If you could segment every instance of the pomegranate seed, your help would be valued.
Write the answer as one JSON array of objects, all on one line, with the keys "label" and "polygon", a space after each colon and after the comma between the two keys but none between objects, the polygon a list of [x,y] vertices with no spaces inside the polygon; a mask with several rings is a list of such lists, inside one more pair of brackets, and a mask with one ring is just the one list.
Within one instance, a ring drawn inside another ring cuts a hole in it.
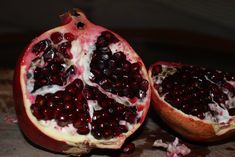
[{"label": "pomegranate seed", "polygon": [[59,76],[53,75],[49,77],[50,83],[51,84],[63,85],[63,83],[61,79],[62,78],[57,77]]},{"label": "pomegranate seed", "polygon": [[58,91],[53,95],[53,99],[56,101],[60,100],[64,94],[64,92],[62,91]]},{"label": "pomegranate seed", "polygon": [[102,137],[101,133],[98,131],[92,131],[92,135],[97,139],[101,139]]},{"label": "pomegranate seed", "polygon": [[80,128],[86,125],[86,121],[85,123],[84,119],[79,118],[81,119],[76,119],[73,124],[74,127],[76,128]]},{"label": "pomegranate seed", "polygon": [[131,64],[131,72],[134,73],[139,72],[140,68],[141,68],[139,63],[135,63]]},{"label": "pomegranate seed", "polygon": [[41,114],[41,110],[39,106],[35,104],[32,104],[31,107],[32,112],[35,117],[39,120],[43,119],[44,118],[42,112]]},{"label": "pomegranate seed", "polygon": [[63,40],[63,35],[59,32],[56,32],[52,33],[50,37],[54,44],[57,44]]},{"label": "pomegranate seed", "polygon": [[58,119],[62,112],[64,108],[63,104],[61,103],[59,104],[57,104],[54,109],[54,117]]},{"label": "pomegranate seed", "polygon": [[119,125],[119,127],[117,127],[121,130],[120,131],[125,133],[129,131],[128,130],[126,126],[124,125]]},{"label": "pomegranate seed", "polygon": [[63,97],[64,102],[68,101],[66,102],[71,101],[73,100],[72,96],[68,93],[65,93],[65,95]]},{"label": "pomegranate seed", "polygon": [[71,84],[66,87],[66,91],[72,95],[75,95],[77,90],[76,87],[75,87]]},{"label": "pomegranate seed", "polygon": [[52,98],[49,98],[47,101],[47,106],[50,108],[54,108],[55,107],[55,103],[54,103]]},{"label": "pomegranate seed", "polygon": [[46,39],[44,40],[43,40],[35,44],[32,48],[32,52],[38,54],[43,51],[44,51],[51,46],[51,41],[47,39]]},{"label": "pomegranate seed", "polygon": [[71,33],[65,33],[64,36],[65,39],[69,41],[73,41],[75,38],[75,36]]},{"label": "pomegranate seed", "polygon": [[46,51],[45,51],[43,55],[44,61],[49,62],[51,62],[53,59],[55,55],[56,50],[54,49],[50,49]]},{"label": "pomegranate seed", "polygon": [[113,55],[113,59],[117,61],[122,61],[126,59],[126,57],[124,53],[120,51],[119,52],[115,52]]},{"label": "pomegranate seed", "polygon": [[115,43],[119,41],[112,33],[108,31],[105,31],[101,33],[101,36],[105,38],[105,40],[109,42],[110,43]]},{"label": "pomegranate seed", "polygon": [[88,100],[93,100],[94,97],[92,91],[87,88],[86,87],[83,91],[83,93],[84,97]]},{"label": "pomegranate seed", "polygon": [[108,61],[108,67],[109,69],[113,69],[115,66],[116,65],[115,60],[111,59]]},{"label": "pomegranate seed", "polygon": [[73,110],[74,106],[71,102],[65,102],[64,105],[64,109],[68,111],[69,111]]},{"label": "pomegranate seed", "polygon": [[50,120],[53,119],[53,111],[50,109],[45,107],[45,108],[42,109],[42,113],[44,116],[45,121],[46,120]]},{"label": "pomegranate seed", "polygon": [[71,46],[71,42],[65,42],[61,43],[58,47],[59,52],[62,52],[64,55],[66,53],[66,49],[70,49],[72,45]]},{"label": "pomegranate seed", "polygon": [[81,92],[84,86],[82,80],[78,79],[74,80],[75,81],[71,84],[74,84],[77,88],[78,91]]},{"label": "pomegranate seed", "polygon": [[123,69],[126,73],[129,72],[131,65],[131,63],[127,61],[125,61],[122,66]]},{"label": "pomegranate seed", "polygon": [[162,66],[161,65],[158,65],[154,66],[154,70],[153,73],[154,71],[153,75],[156,75],[162,72]]},{"label": "pomegranate seed", "polygon": [[129,154],[133,153],[135,149],[135,145],[132,143],[127,143],[129,144],[124,144],[122,149],[123,153]]},{"label": "pomegranate seed", "polygon": [[66,71],[67,76],[69,76],[75,74],[75,69],[73,65],[71,65]]},{"label": "pomegranate seed", "polygon": [[107,47],[109,43],[107,42],[103,36],[99,36],[97,39],[96,46],[99,47]]},{"label": "pomegranate seed", "polygon": [[60,72],[64,70],[64,67],[60,64],[57,63],[56,65],[56,63],[54,64],[49,65],[49,69],[54,73],[56,73]]},{"label": "pomegranate seed", "polygon": [[66,126],[67,124],[68,126],[68,116],[66,114],[62,113],[57,117],[57,124],[62,127]]},{"label": "pomegranate seed", "polygon": [[85,135],[89,133],[90,131],[88,126],[86,124],[85,126],[78,128],[77,127],[77,132],[82,135]]},{"label": "pomegranate seed", "polygon": [[35,103],[40,105],[40,106],[44,105],[45,101],[45,98],[41,95],[37,95],[35,102]]},{"label": "pomegranate seed", "polygon": [[111,138],[113,134],[112,130],[106,129],[108,130],[104,130],[102,134],[103,134],[104,138],[109,139],[107,138]]}]

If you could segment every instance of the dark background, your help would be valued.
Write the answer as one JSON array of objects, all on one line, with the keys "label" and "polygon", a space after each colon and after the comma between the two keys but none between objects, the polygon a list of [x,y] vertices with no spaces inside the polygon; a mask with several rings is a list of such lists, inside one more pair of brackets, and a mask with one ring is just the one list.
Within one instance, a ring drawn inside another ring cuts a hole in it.
[{"label": "dark background", "polygon": [[35,37],[43,32],[60,24],[59,15],[73,8],[78,7],[84,11],[92,22],[98,24],[113,30],[125,38],[133,47],[136,51],[143,59],[147,67],[157,60],[173,61],[200,65],[222,69],[235,72],[234,65],[235,67],[235,1],[206,0],[189,0],[185,1],[179,0],[119,0],[117,1],[105,0],[37,0],[39,1],[25,0],[18,1],[14,0],[9,1],[2,0],[0,7],[0,68],[14,68],[17,58],[25,46]]}]

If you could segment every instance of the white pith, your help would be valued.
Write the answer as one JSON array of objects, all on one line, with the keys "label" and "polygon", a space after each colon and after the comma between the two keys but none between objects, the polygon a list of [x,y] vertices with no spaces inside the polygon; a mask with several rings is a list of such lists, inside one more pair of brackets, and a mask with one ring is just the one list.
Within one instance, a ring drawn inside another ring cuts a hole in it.
[{"label": "white pith", "polygon": [[[202,120],[204,121],[207,123],[224,124],[229,123],[235,121],[235,116],[230,116],[227,109],[226,108],[222,108],[218,103],[213,100],[213,103],[208,104],[209,107],[211,111],[213,111],[218,114],[213,116],[208,112],[204,113],[205,118]],[[162,71],[159,75],[158,73],[158,77],[154,76],[152,76],[153,83],[157,83],[158,84],[162,83],[162,81],[166,76],[174,74],[176,72],[176,68],[168,65],[161,65],[162,67]],[[230,108],[234,108],[235,106],[235,96],[232,97],[232,96],[228,94],[228,98],[230,98],[225,102],[229,109]],[[186,116],[188,116],[196,120],[201,120],[198,117],[186,114],[180,110],[176,109],[180,112]],[[157,93],[159,97],[163,100],[170,106],[172,106],[166,102],[165,99],[165,94],[162,96],[161,96]],[[231,81],[226,81],[229,83],[234,86],[235,84],[235,82]],[[209,81],[213,83],[213,81],[206,78]],[[228,91],[223,91],[224,93],[228,93]],[[161,86],[160,89],[161,91]]]},{"label": "white pith", "polygon": [[[21,86],[24,99],[24,103],[26,112],[29,118],[36,127],[42,132],[52,138],[59,141],[63,141],[70,145],[75,146],[79,144],[84,143],[92,147],[107,148],[111,148],[115,149],[120,148],[124,141],[129,136],[139,128],[140,123],[132,124],[124,121],[120,121],[121,124],[127,124],[129,132],[124,133],[117,137],[109,139],[102,139],[98,140],[91,135],[91,133],[85,135],[81,135],[77,134],[76,130],[71,124],[65,127],[58,126],[55,120],[48,120],[46,121],[42,120],[38,121],[32,114],[30,107],[35,101],[35,96],[39,94],[42,95],[49,92],[54,94],[56,91],[64,89],[63,87],[55,85],[51,86],[51,88],[45,87],[38,89],[35,93],[31,94],[32,89],[34,83],[32,79],[27,79],[26,74],[31,71],[32,75],[34,66],[33,65],[30,69],[28,61],[24,60],[22,63],[20,75]],[[93,27],[88,27],[85,35],[79,32],[74,36],[81,36],[73,41],[71,51],[73,58],[71,61],[71,65],[75,65],[81,75],[77,75],[73,78],[71,80],[78,78],[82,80],[86,84],[92,86],[98,87],[101,92],[105,94],[109,97],[114,99],[118,102],[127,106],[131,105],[136,106],[142,105],[147,103],[148,105],[150,94],[150,90],[147,91],[145,98],[141,99],[132,104],[128,98],[124,97],[118,97],[110,93],[105,92],[104,90],[97,86],[97,84],[90,81],[90,73],[85,73],[82,71],[90,71],[90,67],[89,67],[94,48],[95,50],[94,44],[101,32],[107,30],[103,28],[90,23],[88,24]],[[122,43],[124,40],[115,34],[119,38],[119,42],[115,44],[111,44],[110,47],[113,53],[117,51],[122,51],[126,54],[127,58],[131,63],[139,61],[139,56],[133,52],[132,48],[128,45]],[[89,100],[88,102],[88,106],[90,110],[90,117],[92,118],[94,110],[98,110],[101,108],[97,105],[97,101]],[[69,26],[62,26],[49,31],[43,34],[42,36],[50,36],[44,34],[50,34],[57,31],[64,33],[68,32]],[[143,110],[138,112],[138,117],[142,117],[143,114],[146,114],[148,107],[145,107]],[[34,41],[29,47],[27,51],[30,53],[30,48],[39,41]],[[142,76],[147,76],[147,72],[143,69],[141,71]],[[27,53],[28,58],[33,58],[34,56]],[[41,38],[39,37],[40,40],[44,40]],[[89,21],[84,21],[85,23]],[[89,126],[91,128],[90,123]]]}]

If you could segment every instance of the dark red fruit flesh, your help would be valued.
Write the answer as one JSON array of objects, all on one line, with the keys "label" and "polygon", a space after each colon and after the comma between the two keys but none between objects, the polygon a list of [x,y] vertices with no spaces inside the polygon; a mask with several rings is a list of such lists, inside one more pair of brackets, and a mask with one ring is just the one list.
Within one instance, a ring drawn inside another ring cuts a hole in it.
[{"label": "dark red fruit flesh", "polygon": [[142,78],[140,71],[141,66],[139,62],[134,63],[130,63],[127,59],[124,53],[120,51],[112,53],[108,45],[118,42],[118,39],[114,35],[107,31],[101,34],[98,38],[96,44],[96,49],[93,54],[90,66],[91,67],[91,71],[94,76],[90,80],[98,84],[107,91],[120,96],[125,96],[129,98],[135,98],[133,97],[143,98],[146,96],[146,92],[148,88],[148,81]]},{"label": "dark red fruit flesh", "polygon": [[122,148],[123,153],[128,154],[129,154],[133,153],[135,149],[135,145],[132,143],[126,143],[128,144],[124,144]]},{"label": "dark red fruit flesh", "polygon": [[228,110],[230,116],[234,116],[232,110],[235,110],[231,105],[230,99],[235,97],[235,88],[234,84],[232,85],[235,81],[235,75],[216,70],[212,70],[196,66],[167,66],[155,65],[153,68],[152,74],[156,81],[154,85],[158,92],[161,97],[164,97],[164,100],[176,108],[182,111],[187,114],[191,115],[196,116],[201,119],[205,119],[205,113],[210,113],[213,115],[218,114],[210,108],[208,104],[217,104],[221,107]]},{"label": "dark red fruit flesh", "polygon": [[[114,99],[110,98],[101,92],[97,87],[93,87],[86,84],[80,79],[76,77],[76,66],[69,63],[72,56],[69,51],[71,47],[71,43],[75,38],[74,34],[68,33],[63,34],[59,32],[55,32],[51,34],[50,39],[43,40],[34,45],[32,51],[37,55],[31,66],[33,72],[29,71],[27,75],[29,79],[34,79],[34,86],[31,92],[35,93],[43,87],[51,88],[51,86],[56,85],[63,88],[54,93],[50,93],[43,95],[40,94],[36,95],[34,103],[31,106],[31,110],[34,116],[39,120],[50,120],[54,119],[60,127],[65,127],[72,123],[78,134],[85,135],[91,133],[96,139],[108,139],[119,135],[128,131],[128,127],[124,124],[120,124],[120,121],[125,121],[131,124],[138,123],[137,110],[135,106],[126,106],[115,101]],[[105,31],[97,38],[96,49],[93,54],[90,66],[94,77],[94,78],[90,80],[98,84],[105,90],[112,93],[130,98],[138,97],[139,98],[144,98],[148,89],[148,81],[141,76],[140,72],[141,64],[137,62],[133,63],[130,63],[123,52],[111,52],[108,46],[111,44],[118,42],[118,40],[114,35],[109,32]],[[100,109],[94,110],[92,118],[90,115],[90,109],[88,105],[88,101],[96,101]]]}]

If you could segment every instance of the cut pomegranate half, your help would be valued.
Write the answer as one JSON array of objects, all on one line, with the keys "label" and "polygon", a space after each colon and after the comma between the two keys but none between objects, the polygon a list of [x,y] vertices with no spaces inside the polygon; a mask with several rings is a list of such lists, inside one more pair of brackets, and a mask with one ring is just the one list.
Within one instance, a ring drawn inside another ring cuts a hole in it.
[{"label": "cut pomegranate half", "polygon": [[62,19],[64,25],[48,31],[44,33],[32,41],[22,54],[18,61],[17,67],[15,71],[14,95],[16,106],[15,106],[19,121],[19,125],[25,135],[33,142],[45,148],[53,151],[76,155],[89,152],[93,148],[102,148],[119,149],[122,145],[127,137],[134,133],[142,124],[146,116],[150,102],[151,93],[148,81],[147,71],[141,59],[123,38],[109,30],[91,23],[82,12],[77,10],[63,14]]},{"label": "cut pomegranate half", "polygon": [[169,126],[188,139],[195,141],[214,141],[222,139],[234,132],[235,128],[235,75],[217,70],[213,70],[197,66],[187,65],[169,62],[157,62],[150,66],[149,72],[150,82],[152,89],[152,99],[156,110],[159,115]]}]

